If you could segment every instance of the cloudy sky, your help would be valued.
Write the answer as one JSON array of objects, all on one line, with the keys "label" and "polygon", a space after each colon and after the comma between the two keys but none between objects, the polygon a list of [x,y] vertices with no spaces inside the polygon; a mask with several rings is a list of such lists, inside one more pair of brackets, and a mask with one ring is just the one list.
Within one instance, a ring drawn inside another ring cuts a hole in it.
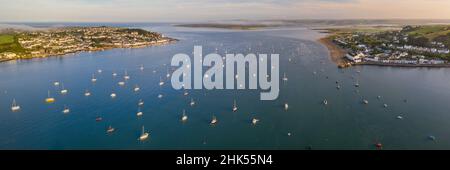
[{"label": "cloudy sky", "polygon": [[93,22],[150,22],[173,21],[198,21],[244,19],[450,19],[450,0],[0,0],[0,22],[14,22],[33,21],[37,22],[46,21],[70,21],[74,22],[78,21]]}]

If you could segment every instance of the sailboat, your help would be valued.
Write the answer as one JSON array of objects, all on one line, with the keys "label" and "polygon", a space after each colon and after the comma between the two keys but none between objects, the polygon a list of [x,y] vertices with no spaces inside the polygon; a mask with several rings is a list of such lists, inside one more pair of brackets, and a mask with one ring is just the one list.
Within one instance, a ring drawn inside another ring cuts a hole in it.
[{"label": "sailboat", "polygon": [[94,74],[92,74],[91,82],[95,83],[97,80],[98,79],[96,79]]},{"label": "sailboat", "polygon": [[112,75],[114,77],[118,76],[117,75],[117,73],[113,72]]},{"label": "sailboat", "polygon": [[51,97],[50,96],[50,91],[48,91],[48,97],[45,99],[46,103],[51,103],[55,102],[55,98]]},{"label": "sailboat", "polygon": [[125,84],[125,82],[123,81],[121,81],[119,82],[118,83],[119,86],[124,86]]},{"label": "sailboat", "polygon": [[284,108],[286,111],[290,108],[289,107],[288,103],[286,103],[284,104]]},{"label": "sailboat", "polygon": [[188,96],[190,94],[186,91],[185,90],[183,95],[185,96]]},{"label": "sailboat", "polygon": [[102,70],[100,69],[97,70],[98,73],[102,73]]},{"label": "sailboat", "polygon": [[143,113],[139,107],[137,114],[135,114],[139,117],[143,115]]},{"label": "sailboat", "polygon": [[195,106],[196,103],[195,102],[193,98],[191,98],[190,106],[192,107]]},{"label": "sailboat", "polygon": [[20,110],[20,106],[18,105],[17,104],[15,99],[13,99],[13,103],[12,104],[11,109],[13,112],[18,111]]},{"label": "sailboat", "polygon": [[143,106],[144,104],[144,102],[141,98],[138,103],[138,106]]},{"label": "sailboat", "polygon": [[159,85],[162,86],[164,85],[164,82],[160,76],[160,80]]},{"label": "sailboat", "polygon": [[359,81],[356,81],[355,86],[355,87],[359,87],[360,86]]},{"label": "sailboat", "polygon": [[113,98],[115,98],[117,96],[116,93],[112,92],[114,93],[111,93],[110,97]]},{"label": "sailboat", "polygon": [[286,82],[287,80],[288,82],[288,79],[286,75],[286,73],[284,73],[283,78],[282,80]]},{"label": "sailboat", "polygon": [[254,118],[252,120],[252,124],[255,125],[261,120]]},{"label": "sailboat", "polygon": [[185,110],[183,110],[183,114],[181,120],[182,122],[186,122],[188,120],[188,116],[186,115]]},{"label": "sailboat", "polygon": [[324,105],[328,105],[328,101],[325,99],[323,102]]},{"label": "sailboat", "polygon": [[144,141],[148,139],[149,135],[149,133],[145,132],[144,126],[142,126],[142,130],[141,134],[139,138],[140,141]]},{"label": "sailboat", "polygon": [[163,98],[163,94],[159,94],[158,97],[159,99]]},{"label": "sailboat", "polygon": [[137,84],[134,89],[134,92],[138,92],[140,89],[140,88]]},{"label": "sailboat", "polygon": [[60,83],[57,81],[53,83],[55,87],[56,86],[59,86]]},{"label": "sailboat", "polygon": [[142,71],[144,70],[144,66],[142,64],[139,69]]},{"label": "sailboat", "polygon": [[127,70],[125,70],[124,80],[125,79],[126,80],[130,79],[130,77],[127,72]]},{"label": "sailboat", "polygon": [[66,106],[64,106],[64,110],[62,111],[65,115],[66,114],[70,113],[70,109]]},{"label": "sailboat", "polygon": [[234,100],[234,103],[232,111],[235,112],[238,110],[237,103],[236,105],[236,100]]},{"label": "sailboat", "polygon": [[363,101],[364,104],[369,104],[369,101],[365,99]]},{"label": "sailboat", "polygon": [[91,93],[87,90],[86,89],[84,95],[87,97],[91,95]]},{"label": "sailboat", "polygon": [[68,90],[64,88],[64,84],[62,84],[62,90],[60,91],[61,95],[62,93],[63,95],[68,93]]},{"label": "sailboat", "polygon": [[115,130],[116,129],[111,126],[109,126],[107,130],[107,133],[113,133]]},{"label": "sailboat", "polygon": [[167,69],[166,78],[170,78],[171,73],[170,75],[169,70],[169,69]]},{"label": "sailboat", "polygon": [[217,124],[218,121],[216,116],[213,116],[212,120],[211,120],[210,124],[213,125]]}]

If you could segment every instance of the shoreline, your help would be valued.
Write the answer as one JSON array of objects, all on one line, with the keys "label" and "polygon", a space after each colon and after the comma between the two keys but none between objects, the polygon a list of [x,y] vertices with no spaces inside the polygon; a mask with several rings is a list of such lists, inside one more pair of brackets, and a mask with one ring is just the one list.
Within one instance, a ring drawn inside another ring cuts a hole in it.
[{"label": "shoreline", "polygon": [[115,49],[134,49],[150,47],[157,46],[161,46],[175,43],[179,41],[180,40],[174,39],[170,39],[169,41],[165,42],[157,43],[153,43],[146,45],[141,45],[126,47],[107,47],[99,48],[88,50],[82,50],[64,53],[57,54],[53,54],[37,56],[24,58],[10,59],[0,59],[0,63],[11,61],[28,60],[45,58],[56,57],[62,57],[66,55],[74,54],[84,52],[94,52],[110,50]]},{"label": "shoreline", "polygon": [[330,58],[339,68],[344,68],[358,65],[361,66],[373,66],[394,67],[411,67],[409,68],[415,67],[442,68],[450,68],[450,64],[407,64],[387,63],[365,62],[357,63],[353,63],[346,59],[345,56],[348,52],[344,49],[343,49],[335,44],[334,44],[330,38],[334,35],[333,33],[329,32],[329,35],[328,35],[317,40],[317,41],[323,45],[328,49]]},{"label": "shoreline", "polygon": [[317,40],[320,43],[325,46],[328,50],[330,58],[336,65],[340,67],[345,66],[349,64],[349,62],[344,58],[347,53],[347,51],[346,50],[341,48],[335,44],[334,44],[330,38],[333,35],[328,35],[326,36],[321,38]]}]

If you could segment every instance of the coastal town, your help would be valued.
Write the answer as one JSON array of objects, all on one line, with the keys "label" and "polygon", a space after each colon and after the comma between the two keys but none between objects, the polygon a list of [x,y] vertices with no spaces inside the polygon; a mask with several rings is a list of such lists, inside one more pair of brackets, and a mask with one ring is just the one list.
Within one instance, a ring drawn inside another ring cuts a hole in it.
[{"label": "coastal town", "polygon": [[329,37],[333,44],[338,46],[343,51],[340,57],[342,61],[337,63],[340,68],[348,67],[352,65],[371,65],[394,66],[410,66],[414,67],[418,66],[429,67],[446,67],[450,66],[450,52],[449,48],[450,44],[450,26],[405,26],[399,30],[389,31],[367,32],[362,31],[342,32],[337,33]]},{"label": "coastal town", "polygon": [[4,33],[0,34],[0,61],[35,58],[61,55],[85,51],[96,51],[117,48],[138,48],[142,47],[167,44],[178,40],[170,38],[161,34],[140,29],[136,29],[112,27],[103,27],[68,27],[45,30],[46,31],[29,31],[9,30]]}]

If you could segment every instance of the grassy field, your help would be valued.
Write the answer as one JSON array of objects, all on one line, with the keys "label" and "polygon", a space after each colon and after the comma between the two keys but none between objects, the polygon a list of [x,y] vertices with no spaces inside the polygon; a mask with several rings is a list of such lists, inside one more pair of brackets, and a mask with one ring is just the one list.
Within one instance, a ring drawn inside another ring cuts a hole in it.
[{"label": "grassy field", "polygon": [[12,35],[8,35],[4,34],[6,35],[0,35],[0,45],[14,43],[14,36]]},{"label": "grassy field", "polygon": [[429,39],[429,40],[433,40],[438,37],[441,36],[443,36],[450,35],[450,25],[433,25],[431,26],[423,26],[415,28],[407,33],[409,34],[409,35],[418,37],[419,36],[425,37]]},{"label": "grassy field", "polygon": [[27,51],[19,44],[17,36],[8,34],[0,34],[0,53],[5,52],[13,52],[19,54],[25,53]]}]

